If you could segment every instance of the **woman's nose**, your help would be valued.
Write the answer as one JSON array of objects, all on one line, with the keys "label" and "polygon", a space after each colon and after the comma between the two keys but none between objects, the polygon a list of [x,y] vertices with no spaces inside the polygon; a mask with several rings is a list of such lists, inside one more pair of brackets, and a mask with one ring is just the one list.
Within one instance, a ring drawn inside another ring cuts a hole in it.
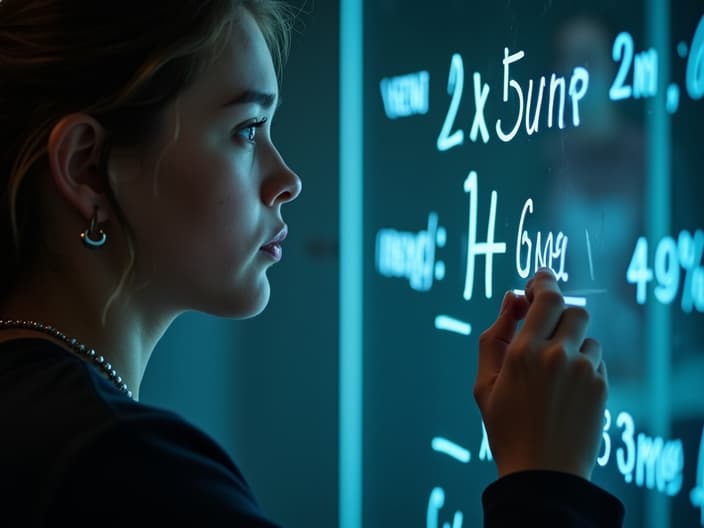
[{"label": "woman's nose", "polygon": [[263,189],[263,201],[270,206],[286,203],[292,201],[297,198],[302,189],[302,183],[299,177],[285,162],[277,151],[275,151],[276,163],[269,178],[264,182]]}]

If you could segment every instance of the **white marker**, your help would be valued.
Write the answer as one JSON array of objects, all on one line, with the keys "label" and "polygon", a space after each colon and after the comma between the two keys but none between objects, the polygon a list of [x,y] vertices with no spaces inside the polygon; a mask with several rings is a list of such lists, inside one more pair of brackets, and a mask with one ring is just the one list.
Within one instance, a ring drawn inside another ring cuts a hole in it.
[{"label": "white marker", "polygon": [[[584,307],[587,303],[586,297],[568,296],[564,296],[564,300],[567,305]],[[525,296],[524,290],[514,289],[513,293],[520,296]]]}]

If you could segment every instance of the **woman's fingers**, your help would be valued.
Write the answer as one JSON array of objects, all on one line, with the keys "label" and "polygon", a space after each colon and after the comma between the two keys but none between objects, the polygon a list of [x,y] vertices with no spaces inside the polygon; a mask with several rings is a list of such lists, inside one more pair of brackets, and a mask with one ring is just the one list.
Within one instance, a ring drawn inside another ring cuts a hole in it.
[{"label": "woman's fingers", "polygon": [[474,392],[475,398],[480,405],[485,390],[489,389],[492,381],[501,369],[506,349],[514,337],[519,322],[523,317],[527,309],[527,301],[523,298],[518,297],[511,292],[507,292],[505,296],[498,316],[493,325],[483,332],[480,338],[478,369],[475,384]]},{"label": "woman's fingers", "polygon": [[567,351],[575,353],[580,350],[584,341],[589,322],[589,314],[585,309],[578,307],[569,307],[564,310],[558,324],[551,341],[562,344]]},{"label": "woman's fingers", "polygon": [[606,377],[606,368],[602,358],[602,349],[599,342],[590,338],[584,340],[579,351],[590,360],[596,372]]},{"label": "woman's fingers", "polygon": [[552,337],[565,307],[564,300],[554,274],[548,270],[540,270],[528,284],[526,288],[526,297],[531,304],[521,331],[531,340],[546,340]]}]

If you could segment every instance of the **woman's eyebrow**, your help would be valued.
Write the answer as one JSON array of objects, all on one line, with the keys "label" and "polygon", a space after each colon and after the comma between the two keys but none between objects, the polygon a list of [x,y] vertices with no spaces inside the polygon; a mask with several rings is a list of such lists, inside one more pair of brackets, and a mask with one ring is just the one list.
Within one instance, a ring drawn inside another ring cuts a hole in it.
[{"label": "woman's eyebrow", "polygon": [[277,99],[277,94],[269,93],[253,90],[245,90],[224,104],[223,107],[230,107],[242,104],[249,104],[254,103],[266,109],[271,108]]}]

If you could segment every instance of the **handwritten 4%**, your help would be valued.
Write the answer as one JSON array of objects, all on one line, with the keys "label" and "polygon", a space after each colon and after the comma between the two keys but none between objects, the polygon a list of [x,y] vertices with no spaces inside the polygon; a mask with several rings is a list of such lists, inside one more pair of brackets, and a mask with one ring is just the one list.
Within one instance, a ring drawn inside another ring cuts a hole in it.
[{"label": "handwritten 4%", "polygon": [[691,313],[694,308],[699,312],[704,312],[704,267],[701,262],[704,251],[704,231],[698,229],[693,233],[683,229],[676,239],[671,236],[665,236],[656,245],[651,268],[650,263],[649,243],[646,237],[639,237],[626,273],[626,281],[636,285],[636,299],[639,304],[643,304],[647,301],[648,283],[655,281],[654,296],[661,304],[672,304],[681,289],[681,308],[686,313]]}]

